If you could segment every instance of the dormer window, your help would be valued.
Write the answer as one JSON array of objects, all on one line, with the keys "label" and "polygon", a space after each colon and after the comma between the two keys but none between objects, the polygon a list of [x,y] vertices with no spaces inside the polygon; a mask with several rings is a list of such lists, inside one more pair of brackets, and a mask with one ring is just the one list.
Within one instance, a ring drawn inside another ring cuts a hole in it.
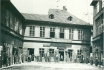
[{"label": "dormer window", "polygon": [[49,16],[50,19],[53,19],[54,17],[53,13],[52,15],[51,13]]},{"label": "dormer window", "polygon": [[71,15],[70,17],[69,15],[68,20],[72,21],[73,17]]}]

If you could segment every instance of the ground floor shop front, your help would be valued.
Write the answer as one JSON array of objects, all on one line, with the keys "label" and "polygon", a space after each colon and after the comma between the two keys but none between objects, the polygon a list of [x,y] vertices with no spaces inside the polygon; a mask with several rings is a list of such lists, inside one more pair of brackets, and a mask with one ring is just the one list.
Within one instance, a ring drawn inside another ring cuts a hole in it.
[{"label": "ground floor shop front", "polygon": [[[101,36],[99,36],[95,38],[94,37],[92,52],[93,50],[93,60],[96,64],[97,60],[100,64],[100,62],[103,63],[104,61],[104,56],[103,52],[104,54],[103,41],[103,36],[99,35]],[[96,60],[96,61],[95,62],[95,60]]]},{"label": "ground floor shop front", "polygon": [[0,57],[0,67],[8,66],[19,63],[22,63],[22,48],[23,44],[22,40],[18,39],[19,38],[14,37],[11,35],[4,33],[2,33],[2,39],[1,37],[2,43],[2,44],[0,52],[1,56]]},{"label": "ground floor shop front", "polygon": [[72,44],[58,43],[44,43],[30,42],[24,42],[23,49],[24,60],[27,61],[31,60],[34,61],[41,61],[45,62],[49,61],[47,62],[53,62],[51,61],[56,62],[62,61],[69,62],[83,62],[80,60],[86,59],[84,58],[89,58],[90,56],[90,46],[88,45],[78,45],[80,44],[76,45]]}]

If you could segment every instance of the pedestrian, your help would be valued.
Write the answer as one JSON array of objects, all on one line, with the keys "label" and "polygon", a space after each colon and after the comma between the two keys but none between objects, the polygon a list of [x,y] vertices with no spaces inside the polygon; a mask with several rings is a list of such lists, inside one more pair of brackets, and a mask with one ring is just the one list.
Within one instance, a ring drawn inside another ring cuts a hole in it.
[{"label": "pedestrian", "polygon": [[93,65],[93,57],[91,57],[90,60],[90,64]]},{"label": "pedestrian", "polygon": [[95,61],[95,66],[98,66],[98,58],[96,56]]},{"label": "pedestrian", "polygon": [[58,54],[56,54],[56,62],[58,62]]}]

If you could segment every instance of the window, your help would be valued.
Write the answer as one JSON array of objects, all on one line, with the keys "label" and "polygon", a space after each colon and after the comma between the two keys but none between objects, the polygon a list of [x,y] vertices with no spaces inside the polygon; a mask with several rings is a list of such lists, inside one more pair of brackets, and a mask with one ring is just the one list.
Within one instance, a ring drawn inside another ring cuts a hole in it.
[{"label": "window", "polygon": [[51,27],[50,30],[50,37],[53,38],[55,37],[55,28]]},{"label": "window", "polygon": [[97,10],[97,14],[99,11],[99,1],[96,5]]},{"label": "window", "polygon": [[1,23],[4,24],[5,24],[5,11],[4,7],[1,7]]},{"label": "window", "polygon": [[64,38],[64,28],[60,28],[60,38]]},{"label": "window", "polygon": [[102,0],[102,9],[104,6],[104,0]]},{"label": "window", "polygon": [[49,55],[51,55],[51,57],[54,53],[54,49],[49,49]]},{"label": "window", "polygon": [[15,31],[18,32],[19,32],[19,21],[15,16]]},{"label": "window", "polygon": [[104,24],[99,22],[103,20],[99,17],[96,21],[95,26],[96,24],[96,35],[100,34],[100,32],[101,34],[103,30],[102,29],[102,24]]},{"label": "window", "polygon": [[68,49],[68,52],[69,58],[72,57],[72,50]]},{"label": "window", "polygon": [[69,39],[73,39],[73,29],[69,29]]},{"label": "window", "polygon": [[33,55],[34,53],[34,49],[32,48],[28,48],[28,51],[29,55]]},{"label": "window", "polygon": [[83,40],[84,37],[83,30],[78,30],[78,40]]},{"label": "window", "polygon": [[19,32],[22,36],[22,23],[20,21],[19,28]]},{"label": "window", "polygon": [[9,11],[7,10],[5,10],[5,16],[6,20],[6,24],[9,28]]},{"label": "window", "polygon": [[44,54],[44,48],[39,48],[39,52],[40,56],[42,56],[43,58]]},{"label": "window", "polygon": [[40,37],[45,37],[45,27],[40,27]]},{"label": "window", "polygon": [[35,26],[30,26],[30,34],[29,32],[30,35],[28,36],[34,36],[35,34]]},{"label": "window", "polygon": [[71,16],[67,18],[69,19],[68,20],[72,21],[73,17]]},{"label": "window", "polygon": [[10,13],[10,28],[13,29],[13,15],[14,14]]},{"label": "window", "polygon": [[52,15],[51,13],[49,16],[50,19],[53,19],[54,17],[53,13]]},{"label": "window", "polygon": [[82,50],[77,50],[77,54],[78,58],[80,58]]}]

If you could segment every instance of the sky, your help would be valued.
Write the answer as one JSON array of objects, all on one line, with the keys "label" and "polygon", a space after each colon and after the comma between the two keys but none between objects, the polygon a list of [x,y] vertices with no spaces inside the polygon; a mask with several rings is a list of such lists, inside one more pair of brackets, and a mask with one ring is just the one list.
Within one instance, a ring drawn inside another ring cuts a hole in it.
[{"label": "sky", "polygon": [[46,14],[47,16],[49,9],[61,9],[62,11],[63,6],[66,6],[67,10],[67,12],[68,12],[81,19],[91,24],[93,24],[93,8],[94,7],[90,6],[90,3],[93,1],[91,0],[11,0],[11,1],[16,8],[17,8],[20,13],[24,13],[37,14]]}]

